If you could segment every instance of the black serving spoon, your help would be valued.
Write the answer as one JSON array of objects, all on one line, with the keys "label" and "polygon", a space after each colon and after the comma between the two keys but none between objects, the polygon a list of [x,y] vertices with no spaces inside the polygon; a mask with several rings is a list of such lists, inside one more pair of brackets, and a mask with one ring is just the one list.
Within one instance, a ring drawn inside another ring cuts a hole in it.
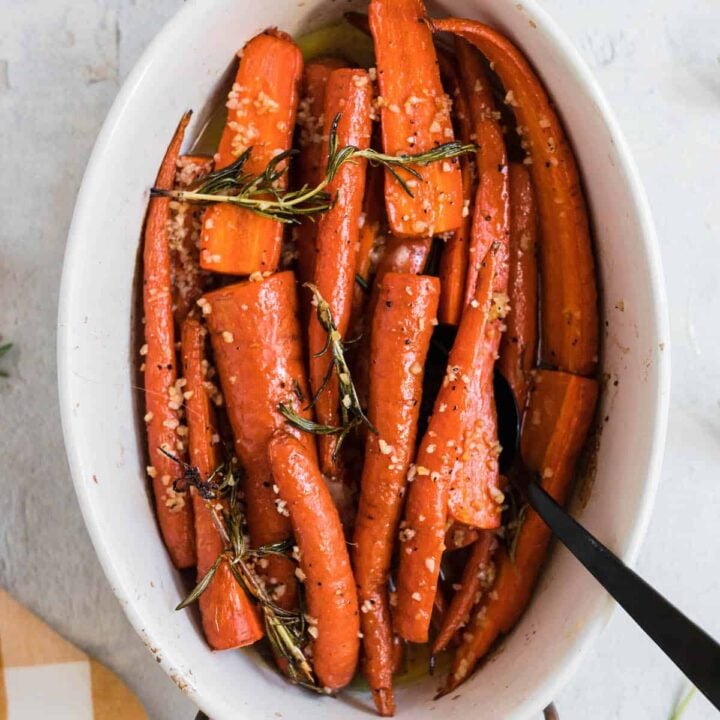
[{"label": "black serving spoon", "polygon": [[536,477],[523,466],[519,454],[520,418],[514,395],[506,379],[496,370],[494,383],[499,439],[503,449],[500,458],[501,469],[558,538],[715,707],[720,711],[720,645],[711,637],[671,604],[585,529],[542,488]]}]

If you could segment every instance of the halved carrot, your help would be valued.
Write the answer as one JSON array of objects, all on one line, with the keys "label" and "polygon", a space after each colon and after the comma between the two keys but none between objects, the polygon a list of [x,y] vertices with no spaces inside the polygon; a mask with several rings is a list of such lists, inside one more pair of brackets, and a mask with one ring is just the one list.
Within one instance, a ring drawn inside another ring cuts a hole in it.
[{"label": "halved carrot", "polygon": [[[298,138],[299,154],[296,159],[294,173],[297,186],[315,186],[321,181],[325,171],[326,157],[322,141],[325,122],[324,112],[327,81],[332,71],[343,66],[343,61],[336,58],[322,58],[308,63],[305,67],[302,76],[301,97],[297,114],[297,123],[300,130]],[[297,271],[298,281],[302,284],[312,280],[315,258],[315,239],[317,231],[317,220],[306,218],[296,227]]]},{"label": "halved carrot", "polygon": [[510,219],[510,269],[508,291],[510,309],[505,321],[508,328],[502,338],[499,354],[498,367],[512,388],[520,411],[524,411],[530,380],[530,373],[535,364],[537,349],[537,271],[536,248],[538,230],[537,221],[537,208],[529,174],[525,166],[513,163],[509,170],[511,212]]},{"label": "halved carrot", "polygon": [[481,531],[477,530],[457,521],[453,521],[447,528],[445,535],[445,547],[447,551],[458,550],[473,544],[479,538]]},{"label": "halved carrot", "polygon": [[491,585],[494,575],[494,569],[491,560],[497,545],[494,532],[488,531],[482,531],[473,546],[465,565],[459,587],[455,592],[444,615],[443,620],[433,644],[432,653],[437,654],[443,651],[448,645],[458,630],[467,623],[471,610],[480,600],[483,590]]},{"label": "halved carrot", "polygon": [[401,545],[397,587],[397,605],[394,615],[395,629],[402,638],[414,642],[426,642],[437,585],[446,529],[448,493],[450,480],[465,451],[463,446],[464,418],[470,406],[474,388],[470,376],[485,350],[485,332],[490,312],[495,261],[492,250],[487,255],[476,294],[477,307],[469,305],[464,313],[449,357],[447,373],[434,405],[433,413],[408,477],[412,479],[405,511],[405,535]]},{"label": "halved carrot", "polygon": [[[419,153],[454,139],[450,115],[451,102],[442,88],[431,32],[423,22],[425,8],[422,0],[372,0],[369,5],[369,22],[375,45],[380,98],[382,140],[385,153],[393,155],[403,153]],[[410,180],[413,197],[409,196],[393,176],[386,171],[386,204],[389,222],[394,234],[405,237],[427,237],[460,228],[462,220],[462,186],[459,162],[457,158],[433,163],[418,170],[422,176],[422,181]]]},{"label": "halved carrot", "polygon": [[[198,205],[171,200],[168,224],[173,302],[176,331],[179,334],[183,322],[195,305],[196,300],[201,296],[209,275],[199,267],[199,240],[201,224],[202,210]],[[191,189],[213,170],[213,159],[205,156],[182,155],[178,158],[174,184],[175,189]]]},{"label": "halved carrot", "polygon": [[[183,375],[186,382],[183,393],[189,433],[190,464],[197,468],[203,480],[207,480],[218,466],[219,460],[218,446],[220,441],[216,428],[214,408],[206,388],[208,365],[205,348],[207,332],[197,319],[190,317],[185,320],[182,327],[182,349]],[[232,574],[226,562],[221,562],[207,587],[200,596],[199,601],[203,630],[210,646],[217,651],[250,645],[264,636],[264,630],[257,609]],[[197,492],[193,495],[198,581],[203,578],[224,550],[223,542],[204,500]]]},{"label": "halved carrot", "polygon": [[359,653],[359,615],[357,598],[350,560],[340,519],[331,496],[318,467],[315,455],[297,437],[281,431],[271,440],[268,450],[273,478],[279,489],[280,497],[288,510],[296,542],[300,552],[300,577],[304,580],[307,609],[306,617],[312,638],[312,662],[319,684],[331,690],[337,690],[348,684],[354,675]]},{"label": "halved carrot", "polygon": [[388,574],[406,486],[407,471],[414,452],[423,381],[423,371],[436,315],[440,286],[436,278],[411,274],[388,273],[384,276],[379,291],[379,300],[372,321],[372,339],[370,355],[370,387],[369,418],[379,432],[367,435],[360,497],[355,528],[353,557],[359,600],[362,609],[361,620],[366,660],[366,674],[380,715],[392,715],[394,711],[392,680],[394,649],[387,591]]},{"label": "halved carrot", "polygon": [[[560,503],[564,502],[570,489],[574,467],[591,424],[598,392],[596,380],[556,371],[539,370],[535,374],[521,435],[521,450],[523,461],[528,469],[541,475],[543,487]],[[539,573],[552,532],[534,511],[528,510],[518,532],[512,560],[504,549],[498,552],[496,578],[493,590],[480,605],[471,623],[463,635],[463,641],[455,656],[444,692],[449,692],[463,681],[500,635],[509,631],[517,621],[528,603]]]},{"label": "halved carrot", "polygon": [[[291,530],[289,518],[277,505],[267,453],[267,445],[275,429],[288,427],[277,406],[281,403],[291,406],[298,415],[309,419],[310,415],[306,408],[309,401],[297,307],[296,286],[293,272],[281,272],[259,282],[248,281],[224,287],[205,295],[202,301],[223,393],[234,435],[237,454],[247,474],[244,485],[249,534],[253,546],[279,542],[289,537]],[[274,555],[267,558],[268,566],[263,572],[274,587],[275,601],[284,606],[293,606],[295,599],[295,582],[293,564],[286,558]],[[302,432],[301,439],[311,454],[315,453],[315,437]]]},{"label": "halved carrot", "polygon": [[[289,36],[275,29],[268,29],[248,42],[242,50],[235,82],[228,98],[228,119],[216,157],[216,168],[220,169],[232,163],[245,151],[253,148],[243,170],[248,173],[260,174],[275,156],[291,148],[303,62],[301,52]],[[205,269],[228,274],[244,275],[276,270],[280,257],[283,228],[281,223],[233,205],[216,204],[205,211],[201,239],[200,265]],[[288,178],[284,177],[278,182],[284,188]]]},{"label": "halved carrot", "polygon": [[[169,198],[152,197],[149,202],[144,234],[143,261],[143,299],[145,318],[144,370],[147,438],[149,463],[148,472],[152,479],[158,519],[163,538],[173,562],[178,569],[195,565],[195,547],[193,526],[192,507],[186,493],[176,493],[172,482],[182,476],[182,466],[164,454],[161,449],[179,458],[185,455],[184,443],[177,433],[181,418],[180,408],[182,401],[181,391],[177,386],[177,362],[172,301],[170,255],[168,236]],[[162,189],[172,189],[176,165],[190,113],[185,113],[165,154],[154,185]]]},{"label": "halved carrot", "polygon": [[525,162],[529,163],[537,197],[541,227],[540,258],[542,279],[541,291],[542,336],[541,360],[548,365],[573,373],[591,375],[597,363],[599,329],[598,324],[596,279],[587,212],[574,156],[559,119],[540,80],[519,50],[495,30],[477,21],[450,18],[429,21],[435,30],[456,33],[476,46],[492,64],[507,92],[506,101],[512,108],[529,153]]},{"label": "halved carrot", "polygon": [[[332,317],[341,338],[345,337],[349,324],[355,278],[355,262],[365,183],[366,161],[360,159],[342,165],[329,188],[330,194],[336,198],[334,205],[319,221],[317,234],[313,281],[322,296],[328,303]],[[337,138],[339,148],[350,145],[363,149],[369,146],[371,127],[371,111],[372,89],[368,73],[364,70],[338,69],[331,72],[326,87],[324,136],[328,136],[338,113]],[[310,383],[315,395],[315,411],[318,422],[325,425],[338,426],[340,421],[338,377],[330,371],[333,360],[330,352],[322,352],[327,344],[327,333],[315,314],[311,313],[308,338]],[[320,464],[324,474],[335,481],[342,478],[342,464],[336,456],[338,435],[322,435],[319,439]],[[328,139],[323,142],[325,158],[328,153]]]}]

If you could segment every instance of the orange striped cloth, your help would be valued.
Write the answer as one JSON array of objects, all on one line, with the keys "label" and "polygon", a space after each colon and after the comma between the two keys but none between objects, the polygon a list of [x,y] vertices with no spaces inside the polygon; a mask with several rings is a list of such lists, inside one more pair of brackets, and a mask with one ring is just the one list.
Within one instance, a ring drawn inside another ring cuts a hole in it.
[{"label": "orange striped cloth", "polygon": [[109,669],[89,657],[61,637],[4,591],[0,589],[0,720],[38,720],[43,717],[58,720],[147,720],[148,716],[135,696]]}]

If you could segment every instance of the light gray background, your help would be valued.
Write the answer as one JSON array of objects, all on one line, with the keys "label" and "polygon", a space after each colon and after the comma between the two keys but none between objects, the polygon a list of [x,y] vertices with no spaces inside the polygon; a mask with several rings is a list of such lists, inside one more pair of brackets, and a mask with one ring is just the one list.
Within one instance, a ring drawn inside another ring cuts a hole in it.
[{"label": "light gray background", "polygon": [[[129,626],[108,587],[84,529],[66,467],[56,399],[55,336],[57,297],[66,232],[81,176],[97,132],[124,77],[157,30],[182,4],[179,0],[0,0],[0,209],[0,337],[18,345],[1,364],[12,376],[0,382],[0,583],[72,641],[116,670],[139,695],[153,720],[192,720],[193,708],[158,667]],[[632,148],[648,192],[658,228],[668,286],[673,346],[673,387],[670,425],[662,485],[650,530],[639,563],[640,572],[715,635],[720,637],[720,537],[717,520],[720,509],[720,258],[718,183],[720,150],[720,1],[708,0],[540,0],[581,51],[606,92]],[[579,718],[664,719],[683,688],[683,677],[619,610],[571,683],[556,700],[563,720]],[[684,720],[716,717],[703,698],[695,698]]]}]

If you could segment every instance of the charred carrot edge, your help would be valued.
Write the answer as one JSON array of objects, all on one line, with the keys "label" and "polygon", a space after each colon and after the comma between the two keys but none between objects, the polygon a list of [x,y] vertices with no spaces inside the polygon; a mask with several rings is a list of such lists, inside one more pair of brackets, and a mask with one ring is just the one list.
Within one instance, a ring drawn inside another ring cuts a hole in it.
[{"label": "charred carrot edge", "polygon": [[[445,94],[441,84],[437,58],[430,31],[424,23],[425,9],[422,0],[371,0],[368,12],[370,30],[374,38],[380,95],[382,141],[385,153],[392,154],[422,152],[454,139],[450,115],[451,102]],[[394,234],[405,237],[431,236],[460,228],[462,220],[462,187],[459,162],[455,159],[436,163],[418,169],[423,181],[411,181],[413,197],[408,195],[390,173],[386,173],[386,203],[389,222]]]},{"label": "charred carrot edge", "polygon": [[[199,206],[175,201],[171,201],[168,228],[170,250],[171,272],[175,325],[178,336],[184,320],[194,307],[197,300],[201,296],[207,281],[207,275],[199,266],[199,253],[198,249],[202,211]],[[204,156],[183,155],[178,158],[174,184],[175,189],[185,189],[192,188],[208,174],[213,171],[214,163],[212,158]]]},{"label": "charred carrot edge", "polygon": [[458,37],[456,41],[456,51],[463,89],[468,102],[472,126],[471,139],[480,146],[476,156],[478,183],[474,205],[467,280],[465,287],[465,304],[473,299],[480,264],[488,249],[495,243],[506,243],[509,232],[509,207],[507,157],[503,136],[488,79],[483,67],[481,57],[475,48]]},{"label": "charred carrot edge", "polygon": [[511,164],[509,169],[511,214],[510,219],[510,269],[508,291],[510,309],[505,321],[508,328],[502,338],[499,354],[498,368],[512,387],[518,406],[522,411],[525,407],[530,380],[530,373],[535,364],[537,349],[537,269],[536,248],[538,228],[535,198],[528,171],[523,165]]},{"label": "charred carrot edge", "polygon": [[[295,162],[295,177],[298,188],[306,185],[313,187],[320,182],[324,173],[324,156],[322,140],[324,121],[325,91],[328,79],[332,71],[343,66],[343,62],[335,58],[322,58],[307,64],[303,71],[301,97],[297,114],[297,123],[300,129],[298,141],[300,152]],[[317,231],[317,221],[305,218],[296,229],[297,269],[298,280],[301,285],[312,280],[315,260],[315,239]]]},{"label": "charred carrot edge", "polygon": [[287,507],[300,556],[300,577],[304,578],[307,609],[306,617],[311,629],[313,668],[321,685],[332,690],[340,689],[352,680],[357,665],[359,650],[359,615],[357,598],[350,560],[340,519],[315,457],[301,441],[286,432],[281,432],[271,440],[268,450],[274,480],[279,489],[280,497]]},{"label": "charred carrot edge", "polygon": [[368,433],[354,537],[354,565],[359,599],[362,609],[361,620],[366,660],[366,673],[379,714],[386,716],[394,714],[392,683],[394,651],[387,591],[388,576],[406,485],[407,471],[413,455],[422,390],[423,372],[436,315],[440,286],[436,278],[407,274],[388,273],[383,278],[379,292],[379,300],[372,322],[370,361],[370,388],[369,417],[379,434]]},{"label": "charred carrot edge", "polygon": [[437,654],[443,651],[448,645],[456,633],[467,621],[473,606],[478,604],[483,590],[492,582],[494,571],[491,562],[492,555],[497,545],[494,532],[484,531],[473,545],[471,553],[467,560],[460,583],[460,588],[455,592],[443,617],[443,621],[433,644],[432,653]]},{"label": "charred carrot edge", "polygon": [[408,476],[412,480],[405,510],[405,537],[401,538],[399,568],[397,580],[397,604],[394,614],[395,629],[402,638],[414,642],[427,642],[433,602],[436,593],[446,527],[448,488],[451,476],[464,451],[462,444],[464,417],[474,391],[469,375],[479,361],[485,346],[485,331],[490,311],[495,260],[491,251],[486,258],[476,296],[477,308],[471,304],[464,313],[449,357],[447,373],[434,405],[433,413]]},{"label": "charred carrot edge", "polygon": [[[143,297],[145,320],[144,372],[148,452],[149,462],[148,472],[152,479],[158,519],[162,535],[173,562],[178,569],[195,565],[195,549],[191,503],[185,493],[175,493],[172,482],[182,475],[182,467],[162,453],[161,448],[180,458],[184,457],[184,443],[175,430],[180,426],[180,403],[175,402],[174,394],[181,394],[177,386],[177,362],[172,301],[170,255],[168,236],[169,198],[154,197],[150,199],[144,234],[143,261]],[[171,190],[185,130],[190,119],[189,111],[183,117],[165,154],[157,176],[155,187]]]},{"label": "charred carrot edge", "polygon": [[[234,85],[228,97],[228,121],[222,136],[215,164],[220,169],[230,164],[251,146],[253,150],[243,170],[248,173],[262,174],[271,158],[291,147],[303,64],[301,52],[289,36],[272,28],[258,35],[248,42],[243,49]],[[281,223],[236,206],[219,204],[210,207],[205,211],[201,236],[200,265],[205,269],[220,273],[243,275],[276,270],[280,257],[283,230]],[[286,180],[284,176],[280,182],[284,188]]]},{"label": "charred carrot edge", "polygon": [[[233,430],[237,455],[247,473],[244,486],[249,534],[253,546],[279,542],[290,537],[290,521],[276,501],[267,454],[267,445],[275,429],[286,427],[285,420],[277,409],[280,402],[290,406],[302,417],[311,418],[307,407],[309,399],[297,307],[296,285],[293,273],[284,271],[259,282],[244,282],[221,288],[205,295],[201,302],[210,333],[214,355],[230,422]],[[294,569],[291,561],[284,557],[270,556],[263,571],[267,578],[274,578],[274,600],[283,607],[292,607],[296,600]],[[314,436],[303,433],[301,439],[311,454],[315,453]]]},{"label": "charred carrot edge", "polygon": [[[318,224],[313,281],[320,293],[328,302],[332,316],[340,336],[344,338],[349,324],[355,280],[355,263],[365,183],[366,161],[360,160],[342,165],[328,190],[337,199],[331,210],[322,216]],[[337,129],[338,147],[352,145],[362,149],[368,147],[370,142],[372,89],[368,73],[364,70],[344,68],[332,71],[326,85],[324,137],[328,137],[336,116],[341,113]],[[322,353],[327,341],[327,333],[320,323],[315,313],[311,313],[308,336],[310,382],[315,396],[315,412],[319,424],[339,426],[339,389],[337,377],[332,373],[326,383],[332,362],[331,352]],[[341,480],[343,475],[342,464],[335,456],[338,439],[337,435],[323,435],[318,440],[321,470],[332,480]],[[323,157],[328,155],[328,141],[324,140]]]},{"label": "charred carrot edge", "polygon": [[[564,503],[570,488],[575,464],[591,424],[598,393],[598,383],[594,380],[556,371],[540,370],[536,372],[522,431],[521,444],[522,457],[528,469],[541,475],[543,487],[559,502]],[[480,606],[463,636],[463,641],[456,654],[444,691],[449,692],[463,681],[500,635],[509,631],[517,622],[529,601],[541,568],[551,534],[549,529],[534,511],[528,510],[516,540],[513,560],[503,548],[498,554],[495,584],[492,591]]]},{"label": "charred carrot edge", "polygon": [[[208,364],[205,355],[206,331],[196,318],[187,318],[182,325],[182,346],[183,376],[186,381],[183,393],[189,434],[190,464],[198,469],[203,480],[207,479],[217,467],[219,461],[214,408],[206,388]],[[219,565],[208,586],[198,599],[205,637],[212,649],[219,650],[248,646],[264,636],[263,626],[256,608],[233,576],[227,564],[223,562]],[[198,581],[204,577],[224,549],[222,540],[203,499],[196,492],[193,496]]]},{"label": "charred carrot edge", "polygon": [[540,259],[542,280],[541,295],[542,330],[541,360],[552,367],[582,375],[591,375],[596,368],[598,349],[598,324],[596,280],[587,212],[574,156],[561,124],[539,79],[519,50],[496,31],[479,22],[451,18],[429,21],[435,30],[458,34],[477,47],[490,61],[507,91],[506,102],[511,106],[526,143],[529,154],[527,158],[535,187],[541,226]]},{"label": "charred carrot edge", "polygon": [[446,530],[445,537],[445,547],[446,551],[452,551],[464,548],[474,543],[479,537],[481,531],[477,530],[457,521],[453,521]]}]

